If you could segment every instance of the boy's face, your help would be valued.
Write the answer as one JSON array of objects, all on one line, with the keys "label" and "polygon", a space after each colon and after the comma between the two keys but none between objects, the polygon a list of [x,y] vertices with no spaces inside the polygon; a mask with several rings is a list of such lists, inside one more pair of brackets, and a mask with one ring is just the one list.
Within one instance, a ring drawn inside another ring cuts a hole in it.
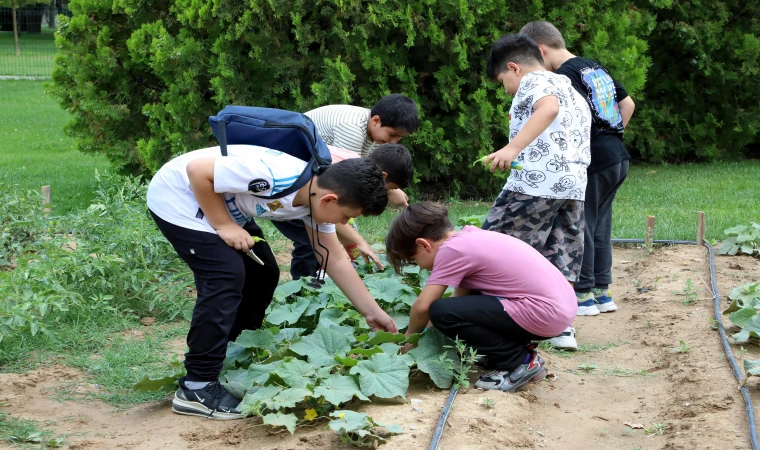
[{"label": "boy's face", "polygon": [[519,88],[520,81],[523,75],[521,68],[518,64],[509,62],[507,66],[507,71],[499,73],[497,76],[497,80],[504,86],[506,92],[514,96]]},{"label": "boy's face", "polygon": [[435,258],[436,257],[438,248],[432,245],[432,244],[428,239],[416,238],[417,251],[413,257],[414,260],[420,268],[430,271],[432,271]]},{"label": "boy's face", "polygon": [[340,224],[346,224],[349,219],[359,217],[363,213],[361,209],[348,206],[344,206],[338,204],[338,196],[331,192],[324,195],[316,201],[312,197],[312,217],[315,223],[319,224],[323,223]]},{"label": "boy's face", "polygon": [[408,134],[406,131],[395,128],[383,126],[379,116],[376,115],[371,117],[368,123],[368,133],[375,143],[379,145],[390,143],[398,143],[402,137]]}]

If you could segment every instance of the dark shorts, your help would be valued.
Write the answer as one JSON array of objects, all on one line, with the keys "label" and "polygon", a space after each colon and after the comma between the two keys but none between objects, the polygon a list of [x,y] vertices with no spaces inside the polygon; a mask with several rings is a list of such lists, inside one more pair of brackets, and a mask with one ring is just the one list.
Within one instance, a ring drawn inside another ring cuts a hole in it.
[{"label": "dark shorts", "polygon": [[584,245],[584,223],[583,202],[578,200],[560,199],[549,199],[503,190],[494,203],[482,228],[486,230],[495,231],[515,237],[527,243],[537,250],[559,269],[568,281],[575,282],[581,269]]}]

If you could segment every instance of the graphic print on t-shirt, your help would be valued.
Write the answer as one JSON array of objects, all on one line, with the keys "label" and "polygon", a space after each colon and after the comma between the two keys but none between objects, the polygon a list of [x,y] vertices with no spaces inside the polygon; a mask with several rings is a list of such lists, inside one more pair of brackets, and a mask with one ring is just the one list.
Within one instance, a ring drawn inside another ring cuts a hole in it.
[{"label": "graphic print on t-shirt", "polygon": [[585,172],[590,160],[590,127],[591,115],[588,105],[572,86],[569,78],[544,71],[530,72],[523,77],[510,109],[510,141],[519,132],[532,115],[534,104],[546,96],[556,96],[559,109],[557,116],[551,124],[527,147],[515,159],[523,164],[523,170],[511,170],[510,176],[504,189],[538,197],[583,200],[585,196],[586,176]]},{"label": "graphic print on t-shirt", "polygon": [[583,81],[590,93],[589,98],[591,99],[592,111],[599,119],[607,123],[613,128],[618,127],[622,122],[622,117],[615,96],[615,86],[612,78],[602,68],[597,68],[587,67],[581,71]]}]

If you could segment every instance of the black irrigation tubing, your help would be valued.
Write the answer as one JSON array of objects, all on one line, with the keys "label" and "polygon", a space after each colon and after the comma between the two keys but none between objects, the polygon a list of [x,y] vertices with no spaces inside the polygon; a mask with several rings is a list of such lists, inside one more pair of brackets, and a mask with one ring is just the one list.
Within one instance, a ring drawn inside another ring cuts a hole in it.
[{"label": "black irrigation tubing", "polygon": [[[712,245],[705,241],[704,244],[709,252],[709,265],[711,282],[714,300],[714,314],[724,351],[734,374],[739,383],[743,384],[744,377],[739,367],[732,351],[723,325],[720,304],[720,299],[714,262],[715,254]],[[458,390],[457,388],[452,388],[445,404],[434,433],[431,445],[428,450],[437,450],[449,414]],[[760,450],[755,422],[754,410],[747,386],[742,386],[740,391],[744,400],[749,427],[752,450]],[[656,244],[679,245],[698,245],[697,241],[675,240],[653,240]],[[612,243],[624,244],[628,243],[633,244],[645,243],[645,239],[611,239]]]}]

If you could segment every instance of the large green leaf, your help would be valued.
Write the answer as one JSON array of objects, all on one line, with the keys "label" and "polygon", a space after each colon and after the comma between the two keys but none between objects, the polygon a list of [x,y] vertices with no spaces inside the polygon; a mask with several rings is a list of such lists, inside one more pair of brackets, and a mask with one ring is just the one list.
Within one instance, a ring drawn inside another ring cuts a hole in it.
[{"label": "large green leaf", "polygon": [[745,377],[754,376],[760,376],[760,360],[754,360],[744,359],[743,363],[745,372]]},{"label": "large green leaf", "polygon": [[252,372],[246,369],[239,369],[226,372],[222,377],[222,384],[228,392],[238,399],[244,398],[246,392],[254,386],[255,373]]},{"label": "large green leaf", "polygon": [[178,380],[183,375],[173,375],[156,378],[151,378],[146,373],[143,378],[132,386],[132,388],[140,392],[153,392],[162,390],[167,391],[176,390],[178,385]]},{"label": "large green leaf", "polygon": [[306,310],[309,304],[309,300],[302,298],[293,303],[281,304],[278,305],[273,308],[266,317],[266,321],[274,325],[279,325],[284,323],[291,324],[296,323]]},{"label": "large green leaf", "polygon": [[279,301],[282,302],[290,296],[294,294],[298,294],[301,290],[304,285],[304,281],[301,279],[297,280],[291,280],[279,285],[276,289],[274,294],[274,298]]},{"label": "large green leaf", "polygon": [[748,342],[750,338],[760,338],[760,314],[755,314],[749,320],[742,330],[732,336],[736,343],[741,344]]},{"label": "large green leaf", "polygon": [[299,339],[301,335],[305,330],[304,328],[284,328],[274,335],[274,338],[277,343],[280,343],[284,341],[291,342]]},{"label": "large green leaf", "polygon": [[268,329],[258,329],[256,330],[243,330],[239,337],[233,342],[238,346],[250,349],[251,348],[255,348],[267,350],[271,350],[271,349],[275,342],[274,334]]},{"label": "large green leaf", "polygon": [[381,300],[392,304],[401,303],[411,306],[417,298],[416,294],[412,288],[402,283],[400,278],[395,277],[393,278],[373,278],[365,283],[375,299]]},{"label": "large green leaf", "polygon": [[294,388],[304,388],[308,385],[313,385],[317,375],[314,366],[304,361],[297,359],[292,359],[291,361],[285,362],[282,364],[280,368],[273,372],[280,377],[290,386]]},{"label": "large green leaf", "polygon": [[383,353],[379,353],[371,356],[370,360],[360,361],[356,366],[351,369],[350,373],[359,375],[360,388],[363,394],[367,396],[374,396],[382,398],[389,398],[400,397],[405,398],[409,383],[409,368],[401,358]]},{"label": "large green leaf", "polygon": [[254,384],[261,385],[267,382],[270,374],[278,369],[282,363],[280,360],[275,362],[266,364],[253,364],[249,366],[248,371]]},{"label": "large green leaf", "polygon": [[397,334],[390,333],[382,330],[380,330],[375,333],[370,335],[370,339],[362,343],[372,345],[377,345],[389,342],[399,343],[405,340],[404,334],[397,333]]},{"label": "large green leaf", "polygon": [[288,388],[290,389],[285,389],[278,393],[269,404],[273,410],[280,410],[284,408],[293,408],[299,403],[305,400],[306,397],[312,397],[313,395],[312,391],[302,388]]},{"label": "large green leaf", "polygon": [[414,359],[417,364],[418,369],[429,375],[435,384],[441,388],[449,388],[453,379],[453,363],[449,361],[458,361],[456,350],[443,348],[453,344],[453,341],[445,336],[436,329],[432,327],[420,337],[416,348],[412,349],[409,353]]},{"label": "large green leaf", "polygon": [[295,414],[286,414],[277,412],[279,413],[269,414],[263,416],[263,423],[267,425],[276,426],[274,427],[280,426],[284,427],[293,435],[296,426],[297,418]]},{"label": "large green leaf", "polygon": [[351,348],[349,338],[343,333],[335,329],[322,327],[321,326],[316,328],[312,334],[303,338],[298,342],[291,346],[291,350],[299,355],[306,356],[310,364],[316,367],[322,367],[336,364],[335,355],[346,354]]},{"label": "large green leaf", "polygon": [[328,378],[321,381],[319,386],[314,389],[314,397],[322,397],[331,404],[338,406],[349,401],[355,396],[361,400],[369,400],[361,391],[354,376],[346,376],[338,374],[333,374]]},{"label": "large green leaf", "polygon": [[729,315],[729,320],[734,324],[740,327],[744,327],[750,322],[751,318],[757,314],[757,310],[754,308],[743,308]]},{"label": "large green leaf", "polygon": [[728,296],[732,301],[730,305],[723,313],[724,314],[730,313],[738,310],[742,308],[760,308],[760,283],[748,283],[734,288]]},{"label": "large green leaf", "polygon": [[282,391],[282,388],[277,386],[263,386],[255,392],[246,394],[239,406],[240,411],[245,414],[258,414],[264,407],[272,409],[273,401],[274,397]]}]

